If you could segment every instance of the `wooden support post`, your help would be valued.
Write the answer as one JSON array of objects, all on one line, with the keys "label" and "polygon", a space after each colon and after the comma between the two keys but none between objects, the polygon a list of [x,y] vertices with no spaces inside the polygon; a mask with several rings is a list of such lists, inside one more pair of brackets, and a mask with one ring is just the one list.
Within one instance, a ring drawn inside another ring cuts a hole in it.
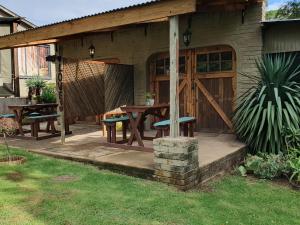
[{"label": "wooden support post", "polygon": [[177,16],[170,17],[170,72],[170,137],[175,138],[179,136],[180,135],[179,122],[179,95],[178,91],[179,77],[179,18],[178,16]]},{"label": "wooden support post", "polygon": [[61,143],[64,144],[65,144],[65,122],[64,105],[64,101],[63,82],[63,72],[62,67],[63,63],[62,52],[62,48],[58,46],[58,44],[57,43],[55,47],[56,51],[56,58],[55,62],[56,68],[56,81],[57,93],[58,109],[58,113],[60,116],[61,136]]},{"label": "wooden support post", "polygon": [[[12,87],[14,92],[14,96],[16,97],[20,97],[20,91],[19,76],[18,59],[18,49],[16,48],[12,48],[11,51],[11,56],[12,74],[12,78],[11,83],[12,81]],[[15,33],[18,31],[17,28],[18,23],[12,23],[11,26],[11,33]]]}]

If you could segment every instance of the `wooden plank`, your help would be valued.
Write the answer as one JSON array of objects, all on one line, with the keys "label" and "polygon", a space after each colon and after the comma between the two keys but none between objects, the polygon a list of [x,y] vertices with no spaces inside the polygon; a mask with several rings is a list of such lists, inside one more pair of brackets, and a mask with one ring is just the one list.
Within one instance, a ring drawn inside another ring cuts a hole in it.
[{"label": "wooden plank", "polygon": [[166,1],[160,1],[145,5],[134,7],[124,9],[82,18],[42,27],[13,34],[8,36],[0,37],[0,49],[9,48],[19,45],[29,44],[33,42],[60,38],[78,34],[85,33],[97,30],[102,30],[110,28],[143,22],[168,17],[195,12],[196,10],[196,0],[171,0]]},{"label": "wooden plank", "polygon": [[178,16],[174,16],[170,18],[170,135],[172,138],[176,138],[180,135],[179,122],[179,94],[178,90],[179,78],[179,27],[179,18]]},{"label": "wooden plank", "polygon": [[233,127],[233,125],[231,121],[228,117],[224,112],[223,110],[215,100],[214,98],[205,87],[198,79],[195,79],[195,82],[197,86],[209,102],[216,111],[224,121],[229,128],[232,129]]},{"label": "wooden plank", "polygon": [[209,72],[211,73],[207,73],[203,74],[199,73],[196,74],[197,78],[202,79],[210,79],[225,78],[232,78],[236,75],[232,72],[227,72],[219,73]]}]

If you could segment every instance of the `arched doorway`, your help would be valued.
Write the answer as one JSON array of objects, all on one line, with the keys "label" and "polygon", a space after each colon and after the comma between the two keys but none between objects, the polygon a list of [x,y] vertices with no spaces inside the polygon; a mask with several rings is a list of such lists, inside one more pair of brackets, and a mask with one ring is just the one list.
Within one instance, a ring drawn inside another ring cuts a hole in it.
[{"label": "arched doorway", "polygon": [[[199,131],[230,131],[233,127],[230,119],[233,111],[236,87],[236,55],[233,49],[229,46],[214,46],[210,47],[182,50],[180,54],[179,66],[180,70],[179,94],[180,102],[180,116],[187,115],[194,116],[198,119],[196,129]],[[169,53],[160,53],[150,57],[150,85],[151,91],[156,93],[156,103],[169,103]]]}]

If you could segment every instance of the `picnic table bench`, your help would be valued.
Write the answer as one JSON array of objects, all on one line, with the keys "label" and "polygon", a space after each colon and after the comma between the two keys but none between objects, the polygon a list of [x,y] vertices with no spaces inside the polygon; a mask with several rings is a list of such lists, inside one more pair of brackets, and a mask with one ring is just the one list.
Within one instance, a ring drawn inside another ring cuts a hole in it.
[{"label": "picnic table bench", "polygon": [[[196,118],[192,117],[180,117],[179,120],[180,127],[183,132],[184,136],[194,137],[194,125],[196,121]],[[157,137],[160,138],[160,137],[169,135],[170,121],[171,120],[165,120],[158,122],[153,125],[158,132]]]},{"label": "picnic table bench", "polygon": [[129,117],[127,116],[123,116],[119,117],[105,119],[101,121],[105,124],[107,132],[107,142],[110,143],[117,143],[116,136],[116,124],[119,122],[123,123],[122,124],[122,131],[123,137],[122,141],[117,142],[119,143],[123,143],[126,142],[127,138],[127,130],[129,121]]},{"label": "picnic table bench", "polygon": [[[32,115],[28,117],[25,117],[30,121],[31,127],[31,136],[38,140],[54,137],[59,135],[55,127],[55,122],[59,116],[58,114],[53,114],[49,115]],[[39,138],[40,124],[42,122],[47,122],[46,132],[49,133],[51,130],[51,134],[46,136],[40,137]]]}]

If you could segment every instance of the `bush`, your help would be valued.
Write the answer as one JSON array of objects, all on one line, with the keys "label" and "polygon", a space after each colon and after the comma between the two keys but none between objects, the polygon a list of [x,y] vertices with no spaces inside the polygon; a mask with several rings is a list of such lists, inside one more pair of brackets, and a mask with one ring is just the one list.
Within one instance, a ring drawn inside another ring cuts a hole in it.
[{"label": "bush", "polygon": [[299,130],[300,118],[299,116],[300,112],[300,65],[295,69],[292,68],[295,58],[291,56],[279,55],[273,57],[266,55],[259,61],[257,61],[257,66],[259,73],[259,77],[251,76],[247,76],[257,83],[257,84],[249,90],[241,97],[234,115],[233,120],[236,133],[239,139],[249,145],[251,152],[255,154],[259,152],[266,153],[278,154],[286,151],[284,132],[284,128],[288,128],[292,130]]},{"label": "bush", "polygon": [[286,157],[280,154],[278,155],[271,154],[269,155],[265,154],[261,154],[261,155],[248,156],[245,163],[245,168],[247,172],[252,173],[259,178],[268,179],[272,180],[272,179],[280,177],[285,174],[289,174],[290,170]]},{"label": "bush", "polygon": [[48,84],[47,86],[43,88],[42,94],[41,97],[41,101],[45,103],[56,103],[56,89],[55,84]]},{"label": "bush", "polygon": [[297,149],[300,149],[300,130],[285,129],[284,135],[285,139],[285,143],[286,151],[287,152],[291,153],[288,151],[291,150],[293,151]]},{"label": "bush", "polygon": [[288,163],[290,171],[290,181],[295,181],[295,182],[300,184],[300,150],[295,148],[291,148],[293,149],[289,149]]}]

